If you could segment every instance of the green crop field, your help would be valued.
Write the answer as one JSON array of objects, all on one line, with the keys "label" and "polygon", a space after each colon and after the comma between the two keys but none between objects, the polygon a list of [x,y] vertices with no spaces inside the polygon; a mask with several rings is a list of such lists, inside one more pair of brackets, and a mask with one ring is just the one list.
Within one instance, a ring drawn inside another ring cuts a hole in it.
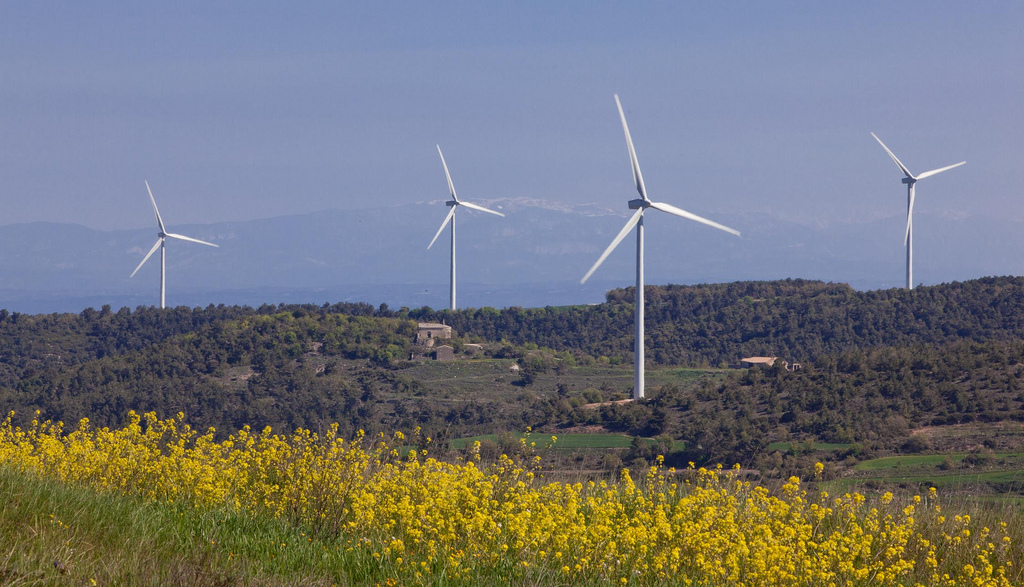
[{"label": "green crop field", "polygon": [[1024,493],[1024,452],[1002,452],[980,457],[976,454],[964,453],[953,453],[922,455],[907,455],[877,458],[861,462],[851,468],[852,475],[830,483],[833,487],[847,491],[860,486],[905,486],[920,487],[931,486],[951,492],[968,492],[974,495],[993,497],[1000,495],[1013,499]]},{"label": "green crop field", "polygon": [[[905,455],[877,458],[861,462],[854,466],[854,471],[874,471],[888,469],[915,468],[915,467],[938,466],[944,463],[962,463],[968,455],[964,453],[951,453],[947,454],[915,455]],[[1002,453],[992,453],[989,459],[994,463],[1003,467],[1015,468],[1019,465],[1024,464],[1024,452],[1004,452]]]},{"label": "green crop field", "polygon": [[986,471],[982,472],[964,471],[958,471],[949,473],[913,474],[895,474],[883,476],[857,477],[849,477],[834,482],[834,484],[847,490],[852,487],[874,483],[923,486],[929,485],[942,489],[955,489],[973,487],[983,484],[989,485],[994,484],[1006,485],[1018,492],[1024,490],[1024,471]]},{"label": "green crop field", "polygon": [[[526,390],[541,394],[554,392],[561,384],[570,394],[589,389],[606,390],[616,398],[623,399],[630,397],[634,380],[632,364],[611,365],[607,364],[581,365],[551,370],[535,375],[532,383],[526,388],[515,385],[521,374],[510,369],[518,362],[513,359],[474,358],[449,362],[427,361],[412,363],[399,369],[396,373],[405,378],[418,381],[433,398],[451,401],[464,401],[468,399],[479,401],[493,401],[515,396]],[[648,369],[646,377],[650,388],[667,385],[690,387],[708,378],[724,378],[726,371],[715,369],[694,369],[669,367]]]},{"label": "green crop field", "polygon": [[853,467],[855,471],[873,471],[891,469],[909,468],[923,466],[936,466],[948,460],[955,463],[963,461],[965,454],[937,454],[935,455],[902,455],[898,456],[877,458],[861,462]]}]

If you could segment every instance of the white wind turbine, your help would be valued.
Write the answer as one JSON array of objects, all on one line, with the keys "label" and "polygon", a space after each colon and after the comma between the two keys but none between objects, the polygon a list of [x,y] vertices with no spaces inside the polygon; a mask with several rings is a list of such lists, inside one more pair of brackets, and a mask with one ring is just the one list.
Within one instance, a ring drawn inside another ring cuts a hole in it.
[{"label": "white wind turbine", "polygon": [[915,185],[917,181],[965,164],[966,161],[925,172],[915,176],[907,168],[883,142],[872,132],[871,134],[884,149],[905,175],[902,181],[908,187],[908,199],[907,222],[905,234],[905,245],[907,249],[906,274],[906,289],[913,289],[912,263],[913,259],[912,234],[912,215],[915,197]]},{"label": "white wind turbine", "polygon": [[665,203],[652,201],[648,198],[629,130],[619,98],[615,94],[615,98],[624,131],[631,162],[634,181],[640,198],[628,201],[628,207],[637,210],[595,263],[581,280],[583,284],[597,269],[634,226],[637,227],[636,278],[635,329],[635,366],[634,399],[644,398],[644,246],[643,213],[648,208],[652,208],[691,220],[740,236],[738,231]]},{"label": "white wind turbine", "polygon": [[439,145],[437,147],[445,172],[452,199],[445,204],[451,209],[445,218],[442,224],[427,248],[429,250],[447,225],[451,222],[451,249],[450,272],[450,310],[456,310],[456,258],[455,235],[455,224],[454,219],[456,208],[460,206],[504,217],[504,214],[458,199],[451,177]]},{"label": "white wind turbine", "polygon": [[193,242],[214,247],[218,247],[218,245],[183,235],[166,232],[164,224],[147,181],[145,183],[153,206],[159,230],[158,235],[158,239],[154,245],[129,277],[133,277],[159,247],[161,252],[160,295],[160,309],[165,308],[165,268],[166,264],[165,239],[169,238]]}]

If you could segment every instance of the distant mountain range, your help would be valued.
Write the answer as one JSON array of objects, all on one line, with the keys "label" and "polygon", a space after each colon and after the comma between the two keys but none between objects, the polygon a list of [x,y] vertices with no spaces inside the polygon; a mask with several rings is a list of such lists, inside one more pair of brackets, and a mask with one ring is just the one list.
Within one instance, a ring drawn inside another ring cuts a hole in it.
[{"label": "distant mountain range", "polygon": [[[358,210],[335,210],[241,222],[168,226],[170,230],[219,244],[218,250],[177,241],[167,243],[168,305],[244,304],[361,301],[398,307],[446,307],[448,296],[448,237],[444,234],[429,252],[425,249],[448,209],[440,201]],[[578,281],[626,221],[628,210],[592,205],[567,205],[528,199],[478,201],[507,215],[505,219],[461,209],[457,219],[459,303],[462,307],[546,306],[602,302],[605,290],[632,284],[635,250],[631,240],[623,243],[584,287]],[[796,277],[848,283],[860,290],[902,286],[904,278],[903,214],[866,222],[812,227],[771,215],[708,213],[713,219],[744,232],[741,239],[663,214],[648,214],[646,277],[649,284],[721,282]],[[0,226],[0,307],[27,313],[76,312],[88,307],[155,305],[158,297],[159,259],[153,258],[132,280],[128,276],[155,240],[155,230],[100,231],[69,224],[33,223]],[[978,217],[945,217],[919,212],[915,215],[915,279],[928,285],[992,275],[1024,275],[1024,231],[1021,222]]]}]

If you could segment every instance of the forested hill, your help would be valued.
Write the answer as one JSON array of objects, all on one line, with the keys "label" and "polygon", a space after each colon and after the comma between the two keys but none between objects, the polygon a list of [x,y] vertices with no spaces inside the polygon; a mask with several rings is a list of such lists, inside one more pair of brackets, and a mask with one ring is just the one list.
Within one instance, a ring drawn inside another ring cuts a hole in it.
[{"label": "forested hill", "polygon": [[[651,401],[586,410],[583,405],[624,398],[628,367],[604,366],[603,356],[628,362],[632,355],[632,290],[613,290],[604,304],[583,307],[483,309],[457,312],[379,308],[364,304],[153,309],[88,309],[78,314],[25,315],[0,311],[0,409],[16,411],[22,423],[37,409],[43,417],[73,422],[87,416],[96,426],[121,425],[129,410],[156,411],[163,416],[184,412],[191,426],[233,430],[247,424],[285,430],[337,421],[346,432],[423,428],[439,438],[539,427],[599,426],[611,431],[651,436],[662,433],[722,452],[701,457],[752,461],[772,442],[814,437],[839,442],[872,442],[885,449],[902,446],[913,428],[976,421],[1024,421],[1024,396],[1020,394],[1024,357],[1024,278],[992,278],[905,291],[856,292],[844,285],[794,280],[648,289],[648,357],[660,366],[732,363],[746,355],[775,355],[805,363],[804,371],[759,370],[713,373],[696,389],[663,372],[662,385],[650,385]],[[418,320],[444,320],[456,328],[457,362],[408,361]],[[463,352],[466,342],[486,342],[483,354]],[[524,373],[511,376],[508,366],[516,360]]]},{"label": "forested hill", "polygon": [[[114,312],[108,305],[99,310],[88,308],[77,314],[51,314],[29,315],[0,309],[0,387],[11,387],[48,369],[65,368],[110,356],[117,356],[150,348],[171,338],[184,335],[215,340],[213,333],[229,322],[262,315],[272,315],[285,310],[285,306],[265,305],[259,308],[211,305],[205,308],[180,307],[167,309],[139,308],[133,312],[126,307]],[[310,313],[321,315],[329,313],[368,317],[376,315],[375,309],[367,304],[343,304],[328,306],[289,306],[288,310],[300,316]]]},{"label": "forested hill", "polygon": [[[648,359],[657,364],[714,366],[733,363],[743,356],[771,355],[799,361],[852,350],[879,346],[1024,339],[1024,277],[994,277],[927,287],[858,292],[846,285],[799,280],[682,286],[649,286],[645,289]],[[459,335],[486,341],[506,340],[516,345],[531,344],[593,357],[632,358],[634,288],[610,290],[606,303],[590,306],[435,311],[428,308],[398,311],[366,304],[304,305],[266,305],[260,308],[216,306],[159,310],[154,308],[85,310],[78,314],[25,315],[0,310],[0,386],[12,386],[19,380],[49,366],[66,366],[141,350],[172,337],[189,334],[200,337],[212,336],[220,324],[253,316],[289,312],[314,315],[339,314],[365,317],[443,321],[453,326]]]},{"label": "forested hill", "polygon": [[[38,409],[43,418],[73,422],[84,417],[103,427],[123,424],[129,410],[188,414],[187,422],[199,428],[237,429],[246,424],[292,428],[325,422],[344,422],[346,431],[374,422],[374,390],[399,387],[384,367],[403,355],[416,332],[416,324],[408,319],[373,317],[374,309],[366,305],[341,305],[332,307],[252,308],[223,307],[191,310],[187,308],[111,312],[107,310],[48,316],[0,315],[0,404],[5,412],[14,411],[22,424]],[[343,377],[335,373],[344,360],[352,361]]]},{"label": "forested hill", "polygon": [[[939,344],[968,340],[979,342],[1024,338],[1024,277],[995,277],[919,288],[858,292],[844,284],[797,280],[682,286],[649,286],[645,287],[648,359],[658,364],[719,366],[734,363],[744,356],[771,355],[797,361],[810,360],[823,355],[878,346],[901,346],[914,343]],[[504,339],[516,344],[529,343],[591,355],[626,358],[632,356],[634,287],[609,291],[606,303],[594,306],[527,309],[522,308],[463,310],[458,312],[419,310],[411,313],[416,319],[446,321],[459,332],[491,340]]]}]

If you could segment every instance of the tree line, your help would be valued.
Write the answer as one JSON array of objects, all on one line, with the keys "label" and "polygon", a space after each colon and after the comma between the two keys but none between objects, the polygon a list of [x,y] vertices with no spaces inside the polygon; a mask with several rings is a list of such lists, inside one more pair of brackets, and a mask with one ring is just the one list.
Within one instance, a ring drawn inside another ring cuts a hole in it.
[{"label": "tree line", "polygon": [[[847,285],[795,279],[688,286],[645,286],[645,313],[648,359],[651,363],[693,366],[727,366],[746,356],[778,356],[798,361],[811,360],[823,355],[878,346],[900,346],[917,343],[940,344],[962,340],[985,341],[1024,338],[1024,277],[994,277],[927,287],[858,292]],[[514,344],[530,343],[598,358],[604,356],[627,360],[632,357],[634,287],[609,291],[605,304],[586,306],[438,311],[425,308],[409,312],[409,316],[419,320],[445,321],[461,333],[487,340],[505,339]]]},{"label": "tree line", "polygon": [[765,455],[768,442],[805,439],[856,444],[868,450],[890,450],[908,444],[912,428],[975,421],[1023,420],[1024,279],[989,278],[907,291],[855,292],[846,285],[796,280],[648,288],[648,353],[653,364],[724,365],[746,355],[774,355],[804,363],[801,372],[778,368],[737,371],[695,386],[652,389],[649,402],[586,407],[611,397],[598,389],[536,393],[527,380],[513,393],[496,400],[431,396],[405,363],[419,321],[447,321],[465,341],[488,341],[494,356],[518,359],[529,376],[607,356],[628,362],[632,352],[632,289],[613,290],[604,304],[583,307],[483,309],[452,312],[356,304],[186,308],[88,309],[78,314],[25,315],[0,311],[0,406],[28,420],[37,409],[43,417],[72,423],[85,416],[98,425],[120,425],[128,411],[184,412],[193,426],[230,431],[246,425],[291,429],[340,422],[343,431],[423,428],[436,439],[533,427],[553,428],[593,425],[633,435],[669,435],[684,442],[688,459],[751,462]]}]

